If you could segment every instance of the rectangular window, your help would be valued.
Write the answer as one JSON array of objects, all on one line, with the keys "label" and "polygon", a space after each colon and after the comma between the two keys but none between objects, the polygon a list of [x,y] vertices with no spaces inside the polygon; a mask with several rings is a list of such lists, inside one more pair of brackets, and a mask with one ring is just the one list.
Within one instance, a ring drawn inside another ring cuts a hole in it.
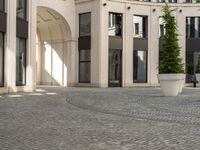
[{"label": "rectangular window", "polygon": [[169,3],[177,3],[177,0],[169,0]]},{"label": "rectangular window", "polygon": [[109,79],[108,77],[109,81],[109,87],[121,87],[122,85],[122,50],[120,49],[109,49]]},{"label": "rectangular window", "polygon": [[4,35],[1,31],[0,34],[0,87],[4,86]]},{"label": "rectangular window", "polygon": [[141,50],[134,50],[134,62],[133,67],[134,65],[133,72],[133,79],[135,83],[147,83],[147,51]]},{"label": "rectangular window", "polygon": [[157,0],[158,3],[164,3],[166,1],[164,0]]},{"label": "rectangular window", "polygon": [[109,36],[122,36],[122,14],[118,13],[109,13],[109,29],[108,27]]},{"label": "rectangular window", "polygon": [[159,17],[159,37],[161,37],[165,35],[165,28],[164,21],[162,17]]},{"label": "rectangular window", "polygon": [[0,0],[0,11],[4,12],[5,8],[4,10],[5,6],[5,1],[4,0]]},{"label": "rectangular window", "polygon": [[17,37],[16,44],[16,85],[18,86],[25,85],[26,83],[26,39]]},{"label": "rectangular window", "polygon": [[135,29],[134,27],[135,31],[135,36],[139,35],[139,23],[135,23]]},{"label": "rectangular window", "polygon": [[192,3],[192,0],[185,0],[185,3]]},{"label": "rectangular window", "polygon": [[26,0],[17,0],[17,4],[15,5],[17,5],[16,9],[17,13],[17,17],[22,19],[26,20]]},{"label": "rectangular window", "polygon": [[190,20],[190,38],[194,38],[195,36],[195,17],[191,17]]},{"label": "rectangular window", "polygon": [[146,16],[140,16],[134,15],[133,18],[134,28],[133,26],[134,30],[133,37],[140,38],[148,38],[148,17]]},{"label": "rectangular window", "polygon": [[90,78],[91,70],[90,72],[91,68],[91,50],[85,50],[81,49],[80,51],[79,49],[79,82],[82,83],[90,83]]},{"label": "rectangular window", "polygon": [[186,20],[186,38],[200,38],[200,17],[187,17]]},{"label": "rectangular window", "polygon": [[79,17],[79,34],[80,38],[82,36],[90,36],[91,34],[91,13],[82,13],[84,14],[80,14]]}]

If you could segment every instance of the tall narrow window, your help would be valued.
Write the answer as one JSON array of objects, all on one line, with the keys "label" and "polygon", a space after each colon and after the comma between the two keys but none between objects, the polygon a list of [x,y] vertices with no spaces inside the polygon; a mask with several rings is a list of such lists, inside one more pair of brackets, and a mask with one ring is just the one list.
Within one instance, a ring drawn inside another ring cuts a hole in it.
[{"label": "tall narrow window", "polygon": [[5,2],[4,0],[0,0],[0,11],[4,12]]},{"label": "tall narrow window", "polygon": [[147,51],[141,50],[134,50],[134,63],[133,67],[134,66],[133,70],[134,70],[133,76],[134,76],[133,78],[135,83],[146,83],[147,81]]},{"label": "tall narrow window", "polygon": [[80,25],[79,26],[79,31],[80,29],[79,34],[80,38],[82,36],[90,36],[91,34],[91,13],[82,13],[84,14],[80,14],[79,19],[80,17],[79,21]]},{"label": "tall narrow window", "polygon": [[17,9],[16,7],[17,11],[17,17],[22,19],[26,20],[26,0],[17,0]]},{"label": "tall narrow window", "polygon": [[90,51],[91,43],[91,13],[84,13],[79,15],[79,82],[82,83],[90,83],[91,65],[91,49]]},{"label": "tall narrow window", "polygon": [[85,83],[89,83],[90,81],[90,65],[91,61],[90,50],[79,50],[79,61],[80,59],[79,64],[80,70],[79,70],[80,72],[79,81]]},{"label": "tall narrow window", "polygon": [[26,83],[26,39],[17,37],[16,44],[16,85],[18,86],[25,85]]},{"label": "tall narrow window", "polygon": [[109,29],[108,27],[109,32],[109,36],[122,36],[122,14],[118,13],[109,13]]},{"label": "tall narrow window", "polygon": [[0,87],[4,86],[4,35],[1,31],[0,34]]},{"label": "tall narrow window", "polygon": [[195,36],[195,17],[191,17],[190,20],[190,38],[194,38]]},{"label": "tall narrow window", "polygon": [[134,30],[133,37],[138,38],[147,38],[148,36],[148,17],[146,16],[140,16],[134,15],[133,18],[134,28],[133,26]]}]

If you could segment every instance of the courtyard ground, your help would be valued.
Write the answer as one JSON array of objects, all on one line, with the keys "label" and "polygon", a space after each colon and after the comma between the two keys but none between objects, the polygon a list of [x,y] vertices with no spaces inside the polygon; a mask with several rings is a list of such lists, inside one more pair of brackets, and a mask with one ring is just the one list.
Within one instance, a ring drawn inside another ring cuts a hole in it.
[{"label": "courtyard ground", "polygon": [[160,88],[111,88],[107,89],[85,88],[72,88],[50,87],[38,87],[34,93],[21,93],[0,95],[0,150],[200,150],[200,88],[185,88],[180,96],[176,97],[162,97]]}]

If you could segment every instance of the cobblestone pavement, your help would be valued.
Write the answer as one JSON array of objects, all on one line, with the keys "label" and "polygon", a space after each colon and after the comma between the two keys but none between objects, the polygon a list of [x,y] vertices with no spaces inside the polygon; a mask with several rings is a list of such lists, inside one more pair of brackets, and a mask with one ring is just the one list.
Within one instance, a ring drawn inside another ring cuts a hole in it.
[{"label": "cobblestone pavement", "polygon": [[0,150],[200,150],[200,89],[185,88],[180,96],[176,97],[163,97],[159,88],[132,88],[128,89],[114,88],[105,89],[85,88],[71,88],[49,87],[38,87],[35,93],[20,93],[7,95],[0,95]]}]

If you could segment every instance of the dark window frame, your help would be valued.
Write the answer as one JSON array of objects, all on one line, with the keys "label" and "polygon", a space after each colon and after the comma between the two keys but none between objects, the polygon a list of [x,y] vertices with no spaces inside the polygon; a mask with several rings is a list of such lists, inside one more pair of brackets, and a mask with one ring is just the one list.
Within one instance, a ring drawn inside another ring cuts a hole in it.
[{"label": "dark window frame", "polygon": [[[79,51],[79,83],[91,83],[91,49],[80,49]],[[89,81],[82,81],[80,80],[81,78],[80,65],[81,64],[84,63],[84,64],[89,63],[90,65],[90,77]],[[80,60],[80,55],[81,55],[80,51],[82,51],[82,50],[86,51],[90,51],[90,60]]]},{"label": "dark window frame", "polygon": [[[110,14],[121,14],[121,36],[120,36],[114,35],[116,36],[112,35],[109,35],[109,32],[108,35],[108,36],[115,37],[119,37],[123,38],[123,15],[124,17],[123,13],[115,12],[110,11],[109,13],[108,11],[108,29],[109,27],[109,23],[110,17],[109,19]],[[116,22],[116,21],[115,20],[115,22]],[[112,25],[112,27],[113,27],[113,26]]]},{"label": "dark window frame", "polygon": [[27,21],[27,15],[28,5],[26,4],[28,4],[27,0],[23,0],[25,1],[24,8],[25,6],[24,11],[24,18],[19,17],[17,14],[17,8],[16,11],[16,15],[17,19],[23,20]]},{"label": "dark window frame", "polygon": [[90,35],[86,35],[89,36],[91,36],[92,28],[92,12],[86,12],[82,13],[79,13],[79,37],[83,37],[85,36],[81,36],[80,32],[81,34],[80,30],[81,32],[80,28],[81,30],[81,23],[80,25],[81,21],[81,15],[88,14],[90,14]]},{"label": "dark window frame", "polygon": [[135,61],[134,63],[135,60],[133,60],[133,78],[133,83],[137,83],[146,84],[148,83],[148,65],[149,67],[148,62],[148,50],[135,50],[137,49],[133,50],[133,59],[135,58],[135,52],[139,51],[143,51],[146,52],[146,71],[145,69],[146,73],[146,81],[144,82],[142,82],[134,80],[134,77],[135,71],[134,67],[135,63],[134,65]]},{"label": "dark window frame", "polygon": [[[27,65],[27,39],[22,37],[15,37],[17,38],[25,40],[25,61],[24,59],[25,65],[25,83],[23,84],[17,84],[17,80],[16,82],[16,86],[26,86],[27,72],[27,67],[26,69]],[[17,61],[17,60],[16,59],[16,61]],[[16,68],[16,67],[15,66],[15,68]],[[17,72],[16,71],[16,73],[17,73]]]},{"label": "dark window frame", "polygon": [[5,61],[4,63],[5,59],[5,33],[1,32],[0,32],[3,36],[3,65],[2,63],[3,67],[2,69],[3,81],[2,80],[3,84],[4,85],[0,86],[0,87],[4,87],[5,77],[4,72],[5,74],[5,69],[4,71],[5,67]]}]

